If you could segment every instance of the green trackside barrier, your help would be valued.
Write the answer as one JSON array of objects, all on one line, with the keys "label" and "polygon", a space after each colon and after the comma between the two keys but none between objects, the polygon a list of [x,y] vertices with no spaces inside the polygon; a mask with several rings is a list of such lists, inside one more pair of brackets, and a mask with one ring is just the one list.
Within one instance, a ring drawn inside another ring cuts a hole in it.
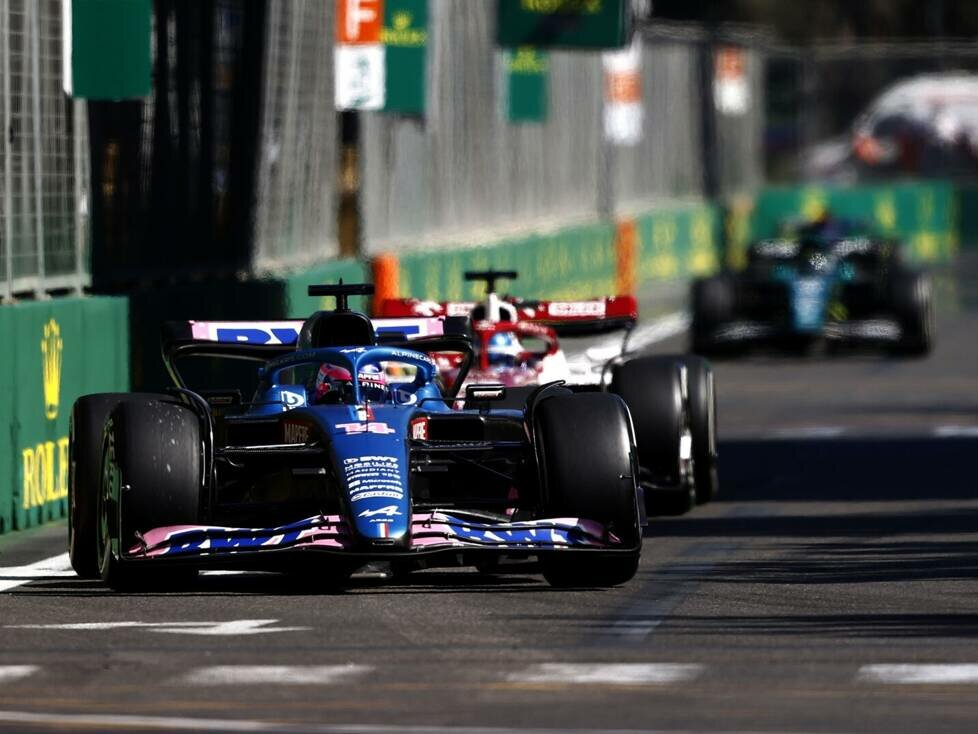
[{"label": "green trackside barrier", "polygon": [[[286,313],[291,318],[305,318],[315,311],[334,308],[333,298],[308,297],[307,289],[309,285],[337,283],[341,277],[345,283],[362,283],[370,280],[370,274],[360,261],[353,259],[342,259],[328,262],[299,273],[286,276],[282,279],[285,287]],[[351,298],[349,304],[352,309],[367,309],[366,298]]]},{"label": "green trackside barrier", "polygon": [[711,274],[720,267],[721,218],[718,209],[714,204],[696,203],[672,208],[651,211],[635,217],[637,239],[636,278],[637,283],[653,280],[671,280]]},{"label": "green trackside barrier", "polygon": [[6,424],[0,431],[0,532],[30,527],[65,516],[67,505],[69,419],[73,403],[79,396],[94,392],[128,390],[129,382],[128,304],[125,298],[94,297],[90,298],[68,298],[0,307],[0,340],[6,345],[5,356],[0,362],[0,414]]},{"label": "green trackside barrier", "polygon": [[973,248],[978,246],[978,184],[974,183],[957,184],[959,221],[959,240],[962,247]]},{"label": "green trackside barrier", "polygon": [[749,236],[733,243],[738,248],[728,254],[734,265],[743,259],[743,248],[749,240],[777,236],[786,221],[812,219],[825,210],[837,216],[863,220],[882,234],[900,238],[904,243],[910,260],[920,263],[950,262],[957,252],[959,239],[958,218],[958,197],[952,185],[946,182],[908,182],[902,183],[841,187],[815,185],[798,187],[773,187],[762,190],[756,197],[751,215]]},{"label": "green trackside barrier", "polygon": [[506,291],[518,296],[542,298],[582,298],[614,291],[616,266],[614,242],[615,229],[612,224],[599,223],[558,229],[551,232],[529,234],[484,245],[397,253],[399,257],[399,289],[401,295],[433,300],[463,300],[479,298],[483,293],[484,284],[464,282],[463,275],[465,270],[514,269],[519,272],[519,279],[505,284]]}]

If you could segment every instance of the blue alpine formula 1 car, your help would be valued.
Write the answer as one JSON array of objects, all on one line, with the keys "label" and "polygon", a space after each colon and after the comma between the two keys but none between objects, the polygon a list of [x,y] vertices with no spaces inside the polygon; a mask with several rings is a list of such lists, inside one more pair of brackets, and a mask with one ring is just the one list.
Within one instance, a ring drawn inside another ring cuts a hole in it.
[{"label": "blue alpine formula 1 car", "polygon": [[[173,322],[164,335],[164,356],[176,387],[163,394],[95,394],[78,399],[72,413],[69,548],[73,567],[82,577],[100,577],[112,587],[147,586],[195,574],[199,568],[237,568],[309,572],[310,578],[336,585],[370,561],[393,561],[401,567],[458,562],[489,567],[501,556],[537,556],[544,577],[554,586],[609,586],[628,581],[635,573],[642,545],[634,438],[627,409],[619,396],[603,393],[574,394],[557,384],[540,386],[519,410],[494,409],[505,397],[504,386],[469,384],[462,396],[443,390],[429,353],[461,352],[463,371],[472,363],[469,339],[445,332],[446,318],[371,320],[345,307],[348,295],[372,293],[372,285],[311,286],[309,294],[337,296],[337,310],[318,312],[303,322]],[[241,389],[191,390],[184,381],[184,364],[228,358],[257,362],[259,376],[251,400],[243,401]]]},{"label": "blue alpine formula 1 car", "polygon": [[899,243],[867,234],[864,227],[848,220],[826,219],[800,228],[789,237],[755,242],[749,249],[747,267],[741,272],[727,272],[692,283],[692,350],[701,354],[728,353],[743,347],[762,344],[804,353],[819,342],[836,347],[845,345],[878,348],[900,355],[924,355],[931,349],[934,331],[931,286],[927,276],[908,267],[900,257]]}]

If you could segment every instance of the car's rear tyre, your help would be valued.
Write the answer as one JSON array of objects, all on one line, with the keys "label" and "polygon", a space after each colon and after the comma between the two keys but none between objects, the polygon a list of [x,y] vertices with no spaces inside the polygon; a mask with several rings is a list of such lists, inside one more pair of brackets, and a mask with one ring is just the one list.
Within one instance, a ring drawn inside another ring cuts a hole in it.
[{"label": "car's rear tyre", "polygon": [[892,305],[902,331],[901,337],[894,351],[904,356],[923,356],[929,353],[932,347],[934,330],[934,313],[930,280],[925,273],[902,270],[894,273],[890,284]]},{"label": "car's rear tyre", "polygon": [[613,368],[610,391],[620,396],[629,408],[637,442],[637,454],[643,477],[648,476],[655,485],[662,487],[678,487],[682,481],[680,461],[680,441],[686,425],[680,378],[680,368],[683,358],[671,356],[645,356],[631,359]]},{"label": "car's rear tyre", "polygon": [[701,354],[717,353],[717,346],[713,340],[715,330],[733,319],[735,310],[735,301],[734,284],[730,277],[723,274],[694,280],[691,287],[690,299],[692,308],[691,345],[692,351]]},{"label": "car's rear tyre", "polygon": [[703,504],[715,498],[719,491],[719,481],[717,463],[716,397],[714,374],[709,362],[700,357],[691,355],[683,358],[687,371],[687,380],[689,395],[689,419],[692,442],[693,471],[696,503]]},{"label": "car's rear tyre", "polygon": [[575,395],[559,395],[544,399],[534,410],[534,432],[544,489],[544,515],[551,517],[577,517],[601,522],[628,547],[634,547],[636,552],[622,555],[567,551],[542,554],[540,560],[544,576],[552,586],[606,587],[623,583],[631,578],[636,571],[641,541],[636,486],[634,444],[627,408],[621,398],[603,393],[586,393]]},{"label": "car's rear tyre", "polygon": [[198,418],[190,409],[178,403],[162,401],[153,396],[134,396],[113,408],[106,424],[102,452],[102,472],[98,502],[98,527],[99,570],[102,580],[112,587],[121,589],[187,582],[196,575],[196,570],[188,566],[154,567],[151,562],[128,565],[120,560],[121,555],[139,541],[136,535],[161,526],[199,523],[203,456]]}]

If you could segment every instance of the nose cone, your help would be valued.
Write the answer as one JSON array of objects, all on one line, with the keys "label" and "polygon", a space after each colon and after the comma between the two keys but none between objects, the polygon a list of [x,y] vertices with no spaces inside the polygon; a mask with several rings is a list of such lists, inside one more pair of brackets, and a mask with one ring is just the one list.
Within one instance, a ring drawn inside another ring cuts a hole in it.
[{"label": "nose cone", "polygon": [[408,480],[408,443],[406,439],[406,422],[411,412],[403,409],[373,410],[370,419],[335,424],[331,437],[336,466],[347,495],[351,523],[360,539],[370,544],[400,546],[410,542],[409,534],[411,509]]},{"label": "nose cone", "polygon": [[804,332],[814,332],[820,330],[824,322],[824,316],[829,287],[829,279],[821,276],[798,277],[790,285],[792,319],[796,330]]}]

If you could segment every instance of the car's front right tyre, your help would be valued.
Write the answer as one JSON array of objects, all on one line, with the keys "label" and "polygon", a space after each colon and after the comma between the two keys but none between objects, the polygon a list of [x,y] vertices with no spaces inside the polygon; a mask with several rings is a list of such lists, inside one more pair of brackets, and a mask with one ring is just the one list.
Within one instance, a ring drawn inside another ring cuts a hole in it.
[{"label": "car's front right tyre", "polygon": [[122,558],[128,550],[139,543],[141,534],[158,527],[199,523],[202,482],[202,448],[198,418],[190,409],[178,403],[154,397],[122,401],[112,411],[106,424],[103,438],[100,489],[98,496],[98,544],[99,574],[104,582],[117,589],[185,582],[196,576],[196,570],[190,567],[154,566],[154,560],[128,564]]}]

